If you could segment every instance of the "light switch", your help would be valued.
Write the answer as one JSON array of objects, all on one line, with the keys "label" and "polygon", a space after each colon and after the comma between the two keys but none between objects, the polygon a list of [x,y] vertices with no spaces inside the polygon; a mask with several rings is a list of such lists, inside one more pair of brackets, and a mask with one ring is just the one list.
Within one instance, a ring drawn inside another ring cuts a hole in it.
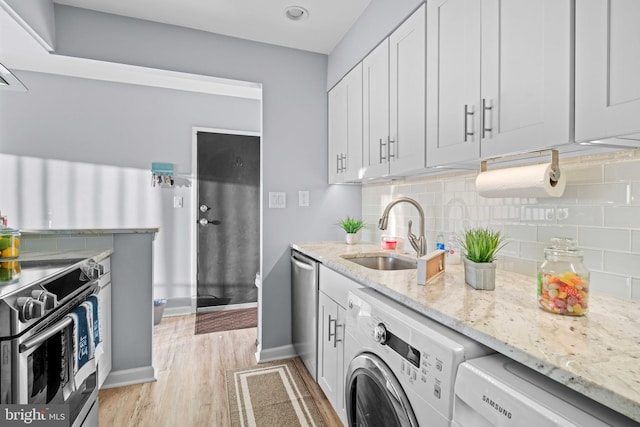
[{"label": "light switch", "polygon": [[183,197],[181,196],[174,196],[173,203],[173,207],[176,208],[183,208]]},{"label": "light switch", "polygon": [[309,205],[309,191],[299,191],[299,206],[302,207],[308,207]]},{"label": "light switch", "polygon": [[286,208],[286,193],[284,192],[269,192],[269,208]]}]

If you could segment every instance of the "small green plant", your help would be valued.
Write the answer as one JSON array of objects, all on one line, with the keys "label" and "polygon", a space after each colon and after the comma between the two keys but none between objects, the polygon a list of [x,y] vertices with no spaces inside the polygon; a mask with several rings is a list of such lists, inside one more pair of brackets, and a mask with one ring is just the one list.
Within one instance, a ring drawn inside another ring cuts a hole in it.
[{"label": "small green plant", "polygon": [[348,216],[337,224],[348,234],[353,234],[366,227],[366,225],[363,220],[358,220],[354,218]]},{"label": "small green plant", "polygon": [[490,263],[494,261],[498,251],[504,247],[507,243],[503,235],[498,231],[494,231],[487,228],[474,228],[469,229],[464,232],[463,238],[458,239],[460,246],[464,249],[467,259],[476,263]]}]

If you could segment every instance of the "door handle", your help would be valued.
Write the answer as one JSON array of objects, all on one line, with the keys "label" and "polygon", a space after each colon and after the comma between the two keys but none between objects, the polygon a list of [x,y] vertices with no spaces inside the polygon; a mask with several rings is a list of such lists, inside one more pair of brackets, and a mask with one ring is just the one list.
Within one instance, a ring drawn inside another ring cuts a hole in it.
[{"label": "door handle", "polygon": [[198,220],[198,222],[201,226],[205,226],[209,224],[218,225],[222,223],[218,220],[209,220],[205,218],[202,218]]},{"label": "door handle", "polygon": [[209,210],[210,209],[206,204],[202,204],[199,208],[202,213],[203,211],[203,213]]},{"label": "door handle", "polygon": [[389,137],[388,138],[388,157],[390,162],[391,160],[391,159],[396,157],[396,156],[393,149],[391,144],[395,144],[396,142],[395,140]]}]

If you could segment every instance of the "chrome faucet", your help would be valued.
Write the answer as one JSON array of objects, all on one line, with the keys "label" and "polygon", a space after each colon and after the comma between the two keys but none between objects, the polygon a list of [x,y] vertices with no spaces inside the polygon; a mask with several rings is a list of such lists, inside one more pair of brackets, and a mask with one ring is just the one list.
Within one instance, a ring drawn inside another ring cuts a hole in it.
[{"label": "chrome faucet", "polygon": [[410,219],[408,225],[409,230],[408,233],[408,238],[418,257],[424,256],[426,247],[425,228],[425,216],[422,207],[413,199],[406,197],[399,197],[399,198],[392,200],[385,208],[381,218],[379,220],[378,226],[380,230],[386,230],[388,225],[388,216],[391,208],[397,204],[404,202],[411,204],[417,209],[420,216],[420,236],[418,237],[411,232],[412,222]]}]

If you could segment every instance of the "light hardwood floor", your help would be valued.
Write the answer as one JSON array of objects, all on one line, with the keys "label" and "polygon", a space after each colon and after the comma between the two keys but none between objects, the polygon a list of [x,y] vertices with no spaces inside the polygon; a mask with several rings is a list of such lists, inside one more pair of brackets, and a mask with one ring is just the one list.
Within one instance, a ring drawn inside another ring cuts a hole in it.
[{"label": "light hardwood floor", "polygon": [[[256,328],[198,335],[194,335],[195,315],[163,318],[160,324],[154,327],[154,364],[158,373],[158,381],[154,382],[104,390],[99,392],[99,427],[192,427],[209,426],[221,427],[229,426],[225,370],[255,366],[255,350]],[[341,426],[341,422],[318,386],[311,378],[299,359],[296,359],[298,367],[328,427]]]}]

